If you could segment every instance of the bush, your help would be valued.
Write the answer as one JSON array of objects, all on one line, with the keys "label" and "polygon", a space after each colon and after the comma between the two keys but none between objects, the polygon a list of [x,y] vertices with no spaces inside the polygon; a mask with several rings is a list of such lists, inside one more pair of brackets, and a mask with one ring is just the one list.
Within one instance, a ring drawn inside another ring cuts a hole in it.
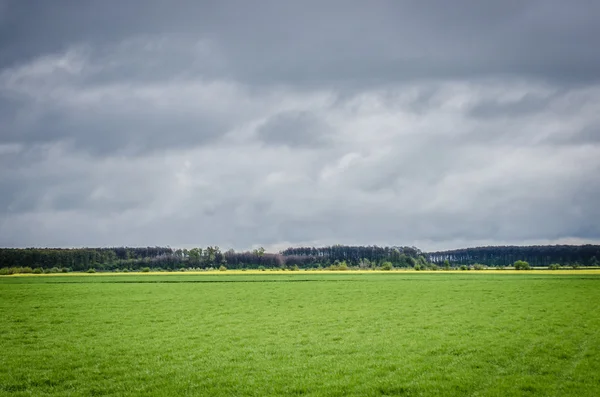
[{"label": "bush", "polygon": [[340,270],[345,271],[349,269],[349,268],[346,262],[344,261],[340,262],[336,260],[336,261],[326,269],[331,270],[335,270],[339,271]]},{"label": "bush", "polygon": [[140,270],[143,272],[150,272],[150,268],[149,267],[145,267]]},{"label": "bush", "polygon": [[477,264],[479,263],[473,265],[473,267],[474,270],[484,270],[485,268],[485,266],[481,264]]},{"label": "bush", "polygon": [[530,270],[530,266],[528,262],[520,260],[514,262],[514,266],[515,270]]},{"label": "bush", "polygon": [[228,269],[223,265],[222,264],[219,268],[219,271],[225,271]]},{"label": "bush", "polygon": [[87,273],[96,273],[96,270],[93,268],[89,268],[87,271]]},{"label": "bush", "polygon": [[0,268],[0,275],[8,275],[13,274],[11,273],[9,268]]},{"label": "bush", "polygon": [[429,268],[431,268],[429,269],[435,271],[439,270],[439,268],[437,264],[433,263],[432,263]]},{"label": "bush", "polygon": [[461,265],[460,268],[460,270],[464,271],[469,270],[467,266],[465,265]]},{"label": "bush", "polygon": [[289,269],[292,271],[299,271],[299,267],[296,265],[295,265]]},{"label": "bush", "polygon": [[383,263],[381,269],[385,271],[391,271],[393,269],[393,265],[392,263],[388,261]]},{"label": "bush", "polygon": [[266,270],[264,266],[263,267],[262,265],[257,268],[259,269],[257,270],[264,271]]},{"label": "bush", "polygon": [[559,270],[561,267],[561,265],[556,263],[552,264],[551,263],[548,267],[549,270]]},{"label": "bush", "polygon": [[579,263],[576,262],[571,265],[572,269],[578,269],[580,267]]},{"label": "bush", "polygon": [[69,270],[71,269],[65,267],[61,268],[61,272],[63,273],[67,273],[71,271]]},{"label": "bush", "polygon": [[37,274],[41,274],[43,273],[43,269],[38,267],[38,268],[33,269],[32,273]]},{"label": "bush", "polygon": [[23,267],[18,270],[18,273],[22,273],[25,274],[29,273],[33,273],[33,269],[30,267]]}]

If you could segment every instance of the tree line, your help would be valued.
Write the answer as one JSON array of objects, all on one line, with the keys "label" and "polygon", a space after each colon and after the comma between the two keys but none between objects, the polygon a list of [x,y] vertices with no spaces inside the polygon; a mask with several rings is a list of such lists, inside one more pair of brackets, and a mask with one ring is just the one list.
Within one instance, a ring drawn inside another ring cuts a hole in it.
[{"label": "tree line", "polygon": [[86,271],[91,268],[100,271],[159,269],[169,270],[225,268],[231,269],[268,268],[321,268],[338,269],[359,268],[363,269],[394,268],[435,269],[439,267],[481,266],[496,267],[512,266],[516,261],[525,261],[532,266],[549,266],[559,264],[566,266],[599,266],[600,245],[587,245],[575,246],[565,245],[543,246],[511,246],[479,247],[426,253],[415,247],[395,247],[333,245],[325,247],[303,247],[289,248],[277,253],[268,253],[262,248],[241,252],[230,250],[224,252],[217,246],[209,246],[205,248],[175,249],[168,247],[139,247],[87,248],[64,249],[58,248],[27,248],[23,249],[9,248],[0,249],[0,268],[13,269],[67,271]]},{"label": "tree line", "polygon": [[428,262],[421,251],[413,247],[379,247],[375,246],[359,247],[337,245],[323,248],[290,248],[278,253],[266,253],[263,247],[251,251],[237,252],[231,249],[224,252],[217,246],[209,246],[205,248],[175,249],[168,247],[151,247],[137,248],[125,247],[103,248],[76,248],[72,249],[50,248],[27,248],[23,249],[11,248],[0,249],[0,268],[58,269],[62,271],[84,271],[92,268],[101,271],[112,271],[122,269],[138,270],[145,268],[153,269],[176,270],[188,268],[203,269],[225,267],[231,269],[258,268],[346,268],[350,267],[375,268],[387,263],[400,267],[428,266]]},{"label": "tree line", "polygon": [[491,246],[459,249],[426,253],[431,262],[439,264],[447,260],[452,264],[463,264],[468,265],[478,263],[484,264],[491,267],[510,266],[516,261],[522,260],[527,262],[532,266],[547,267],[553,264],[559,264],[565,266],[598,266],[600,258],[600,245],[547,245],[525,246]]}]

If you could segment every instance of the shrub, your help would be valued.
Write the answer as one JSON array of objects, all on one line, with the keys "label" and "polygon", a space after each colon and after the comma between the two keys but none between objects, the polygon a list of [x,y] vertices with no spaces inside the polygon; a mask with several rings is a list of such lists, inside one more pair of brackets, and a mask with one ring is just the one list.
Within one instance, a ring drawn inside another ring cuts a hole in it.
[{"label": "shrub", "polygon": [[465,265],[461,265],[460,268],[460,270],[464,271],[468,270],[468,267]]},{"label": "shrub", "polygon": [[30,267],[22,267],[16,272],[25,274],[29,273],[33,273],[33,269]]},{"label": "shrub", "polygon": [[432,263],[430,266],[430,270],[436,271],[439,270],[438,264],[437,266],[435,263]]},{"label": "shrub", "polygon": [[481,264],[476,263],[476,264],[473,265],[473,269],[476,270],[484,270],[485,268],[485,266]]},{"label": "shrub", "polygon": [[13,274],[11,273],[9,268],[0,268],[0,275],[8,275]]},{"label": "shrub", "polygon": [[559,270],[561,267],[561,265],[557,263],[552,263],[554,264],[550,264],[548,267],[549,270]]},{"label": "shrub", "polygon": [[32,273],[37,274],[41,274],[43,273],[43,269],[38,267],[38,268],[33,269]]},{"label": "shrub", "polygon": [[349,268],[346,262],[344,261],[340,262],[336,260],[336,261],[326,269],[331,270],[340,270],[345,271],[349,269]]},{"label": "shrub", "polygon": [[289,269],[292,271],[299,271],[299,267],[296,265],[295,265]]},{"label": "shrub", "polygon": [[262,265],[257,268],[259,269],[257,270],[264,271],[266,270],[264,266],[263,267]]},{"label": "shrub", "polygon": [[143,272],[150,272],[150,268],[149,267],[145,267],[140,270]]},{"label": "shrub", "polygon": [[89,268],[87,271],[87,273],[96,273],[96,270],[93,268]]},{"label": "shrub", "polygon": [[70,272],[70,269],[65,267],[62,267],[61,270],[62,273],[66,273]]},{"label": "shrub", "polygon": [[393,269],[393,265],[392,263],[388,261],[383,263],[381,269],[385,271],[389,271]]},{"label": "shrub", "polygon": [[414,266],[414,270],[418,271],[422,270],[422,269],[421,265],[417,264]]},{"label": "shrub", "polygon": [[530,266],[528,262],[520,260],[514,262],[514,266],[515,270],[530,270]]},{"label": "shrub", "polygon": [[578,269],[580,267],[579,263],[576,262],[571,265],[572,269]]},{"label": "shrub", "polygon": [[223,265],[222,264],[219,268],[219,271],[225,271],[228,269]]}]

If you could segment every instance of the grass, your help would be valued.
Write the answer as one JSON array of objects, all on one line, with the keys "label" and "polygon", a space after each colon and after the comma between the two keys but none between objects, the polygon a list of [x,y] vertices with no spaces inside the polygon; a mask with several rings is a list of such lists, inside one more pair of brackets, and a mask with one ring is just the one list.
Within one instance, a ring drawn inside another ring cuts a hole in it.
[{"label": "grass", "polygon": [[477,271],[463,272],[337,272],[259,272],[229,272],[212,274],[152,274],[12,276],[0,278],[0,395],[22,396],[65,395],[166,396],[181,395],[266,396],[297,395],[320,396],[379,396],[384,395],[443,396],[595,396],[600,394],[600,315],[596,310],[600,297],[600,275],[573,271],[566,273]]}]

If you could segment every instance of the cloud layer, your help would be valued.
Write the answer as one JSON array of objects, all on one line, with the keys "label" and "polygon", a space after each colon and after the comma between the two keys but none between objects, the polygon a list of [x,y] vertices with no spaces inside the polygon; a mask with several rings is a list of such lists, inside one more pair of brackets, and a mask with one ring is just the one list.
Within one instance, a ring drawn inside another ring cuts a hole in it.
[{"label": "cloud layer", "polygon": [[357,244],[416,245],[426,250],[485,244],[600,241],[600,80],[600,57],[594,47],[600,8],[595,2],[504,2],[493,5],[463,0],[450,10],[439,2],[304,2],[296,4],[264,1],[250,8],[246,2],[184,2],[167,10],[161,2],[149,1],[141,14],[133,2],[60,2],[29,4],[8,0],[0,10],[0,246],[214,245],[244,249],[259,245],[275,249],[289,245]]}]

